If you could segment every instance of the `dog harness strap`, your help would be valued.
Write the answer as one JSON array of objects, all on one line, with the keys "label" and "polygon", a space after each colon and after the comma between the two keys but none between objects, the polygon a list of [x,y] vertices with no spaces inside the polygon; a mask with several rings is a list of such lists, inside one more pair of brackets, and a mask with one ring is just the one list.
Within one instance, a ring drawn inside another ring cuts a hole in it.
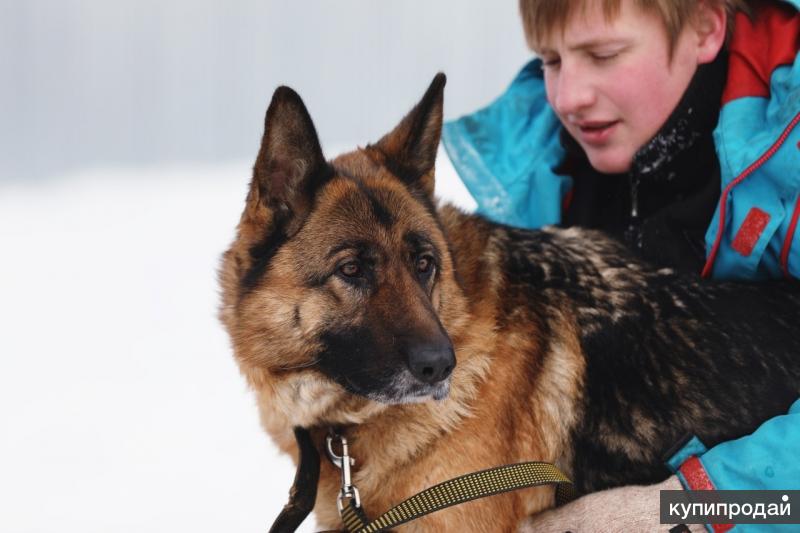
[{"label": "dog harness strap", "polygon": [[553,464],[541,462],[526,462],[493,468],[464,475],[444,482],[427,489],[407,499],[368,524],[365,524],[363,512],[357,517],[355,512],[361,509],[350,505],[345,506],[342,516],[347,531],[354,533],[371,533],[381,531],[413,520],[448,507],[469,501],[510,491],[553,483],[556,484],[556,501],[558,505],[574,499],[575,491],[569,479]]}]

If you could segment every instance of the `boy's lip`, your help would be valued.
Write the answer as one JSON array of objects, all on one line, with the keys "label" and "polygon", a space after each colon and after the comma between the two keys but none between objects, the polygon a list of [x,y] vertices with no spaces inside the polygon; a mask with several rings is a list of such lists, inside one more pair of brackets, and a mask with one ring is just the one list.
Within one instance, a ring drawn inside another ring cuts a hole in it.
[{"label": "boy's lip", "polygon": [[600,145],[605,143],[614,131],[615,127],[619,122],[619,120],[612,120],[610,121],[581,121],[576,124],[581,141],[590,145]]}]

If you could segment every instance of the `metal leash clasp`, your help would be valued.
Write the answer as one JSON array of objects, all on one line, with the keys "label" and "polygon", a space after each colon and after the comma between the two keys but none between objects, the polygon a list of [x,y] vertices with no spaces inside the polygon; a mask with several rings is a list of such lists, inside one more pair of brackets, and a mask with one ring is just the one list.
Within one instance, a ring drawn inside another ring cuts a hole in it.
[{"label": "metal leash clasp", "polygon": [[[349,451],[347,439],[340,435],[331,433],[326,437],[327,452],[328,456],[332,463],[341,469],[342,479],[342,485],[337,500],[337,506],[340,516],[343,512],[344,508],[344,500],[348,498],[354,502],[356,508],[361,507],[360,495],[358,489],[352,484],[351,473],[351,466],[355,465],[355,460],[349,456]],[[332,446],[334,439],[338,440],[341,444],[342,450],[342,455],[340,456],[335,453]]]}]

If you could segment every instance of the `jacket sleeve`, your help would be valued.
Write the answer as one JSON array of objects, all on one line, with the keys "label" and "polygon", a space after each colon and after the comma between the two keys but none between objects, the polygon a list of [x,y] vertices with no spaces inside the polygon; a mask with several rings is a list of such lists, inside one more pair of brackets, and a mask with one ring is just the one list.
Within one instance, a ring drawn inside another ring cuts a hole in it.
[{"label": "jacket sleeve", "polygon": [[555,174],[553,170],[561,161],[564,153],[559,141],[560,122],[546,100],[540,60],[536,59],[525,65],[505,92],[488,106],[476,112],[444,124],[442,135],[443,144],[455,169],[478,205],[479,213],[497,222],[528,228],[535,228],[560,222],[562,200],[572,185],[572,178]]},{"label": "jacket sleeve", "polygon": [[[685,489],[690,490],[800,490],[800,400],[796,400],[787,414],[775,417],[764,423],[752,434],[738,439],[722,443],[706,451],[705,446],[695,437],[668,461],[668,465],[678,476]],[[758,531],[754,526],[737,526],[737,531]]]}]

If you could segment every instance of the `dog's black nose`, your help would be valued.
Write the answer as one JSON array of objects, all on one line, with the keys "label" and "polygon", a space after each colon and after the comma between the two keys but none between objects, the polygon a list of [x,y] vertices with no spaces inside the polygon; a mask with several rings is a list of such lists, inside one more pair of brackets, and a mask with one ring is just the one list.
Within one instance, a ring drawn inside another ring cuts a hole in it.
[{"label": "dog's black nose", "polygon": [[408,357],[409,367],[413,376],[425,383],[433,384],[446,379],[452,372],[456,363],[454,351],[451,343],[447,339],[446,342],[433,343],[429,344],[422,344],[410,347]]}]

